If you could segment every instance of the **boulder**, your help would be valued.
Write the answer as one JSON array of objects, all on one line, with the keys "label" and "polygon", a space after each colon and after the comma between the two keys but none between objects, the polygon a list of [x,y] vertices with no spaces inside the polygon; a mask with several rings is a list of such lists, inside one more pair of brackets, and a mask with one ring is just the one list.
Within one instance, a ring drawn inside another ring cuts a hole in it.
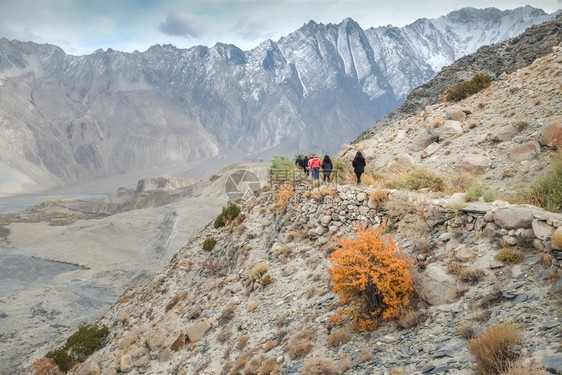
[{"label": "boulder", "polygon": [[461,122],[465,120],[467,114],[463,111],[459,109],[455,108],[453,108],[453,109],[446,113],[445,119],[446,118],[448,120],[452,120]]},{"label": "boulder", "polygon": [[462,125],[460,121],[451,120],[447,120],[440,129],[439,132],[439,137],[440,139],[444,139],[452,137],[463,133]]},{"label": "boulder", "polygon": [[501,208],[494,212],[494,222],[503,229],[507,229],[530,228],[533,220],[534,220],[533,212],[527,208],[524,207],[511,206],[507,207]]},{"label": "boulder", "polygon": [[553,227],[542,221],[535,218],[532,222],[532,227],[535,237],[543,241],[544,241],[551,236],[554,231],[554,227]]},{"label": "boulder", "polygon": [[404,154],[400,156],[393,159],[389,162],[387,166],[387,170],[392,171],[396,171],[407,170],[415,166],[416,163],[414,159],[411,155],[407,154]]},{"label": "boulder", "polygon": [[173,358],[174,353],[170,348],[166,348],[161,354],[159,360],[159,362],[168,362],[172,360]]},{"label": "boulder", "polygon": [[455,256],[459,261],[466,262],[470,261],[476,258],[477,255],[475,251],[469,248],[467,245],[463,244],[455,249]]},{"label": "boulder", "polygon": [[434,154],[441,146],[439,143],[434,142],[428,146],[422,151],[421,156],[422,158],[426,158]]},{"label": "boulder", "polygon": [[131,362],[132,360],[130,355],[122,355],[119,362],[121,372],[129,372],[133,369],[132,368]]},{"label": "boulder", "polygon": [[148,334],[146,338],[146,342],[150,350],[157,350],[162,347],[165,346],[168,339],[166,332],[158,331],[153,331]]},{"label": "boulder", "polygon": [[212,326],[206,318],[202,318],[201,320],[196,323],[189,326],[186,330],[186,334],[190,342],[195,342],[199,340],[210,330]]},{"label": "boulder", "polygon": [[532,140],[534,141],[529,141],[519,145],[514,146],[511,150],[509,156],[511,160],[515,162],[519,162],[524,160],[528,160],[533,158],[540,154],[541,148],[539,142]]},{"label": "boulder", "polygon": [[551,118],[549,125],[545,126],[542,130],[539,139],[540,144],[548,147],[555,150],[562,148],[562,116],[555,116]]},{"label": "boulder", "polygon": [[82,364],[76,373],[76,375],[100,375],[101,371],[99,366],[96,362],[92,361],[85,362],[87,363]]},{"label": "boulder", "polygon": [[185,345],[186,337],[184,333],[181,333],[177,338],[172,344],[171,346],[171,350],[176,351],[178,351],[182,349]]},{"label": "boulder", "polygon": [[453,276],[446,273],[444,268],[434,263],[428,265],[424,271],[420,276],[420,288],[419,292],[421,297],[427,302],[433,305],[441,305],[452,301],[456,283],[456,278]]},{"label": "boulder", "polygon": [[518,130],[513,126],[509,125],[493,129],[490,134],[491,140],[496,142],[500,142],[509,140],[513,138],[517,133],[518,135]]},{"label": "boulder", "polygon": [[491,159],[484,155],[476,153],[467,153],[460,156],[457,160],[457,164],[462,171],[471,172],[478,172],[482,173],[491,167],[492,163]]}]

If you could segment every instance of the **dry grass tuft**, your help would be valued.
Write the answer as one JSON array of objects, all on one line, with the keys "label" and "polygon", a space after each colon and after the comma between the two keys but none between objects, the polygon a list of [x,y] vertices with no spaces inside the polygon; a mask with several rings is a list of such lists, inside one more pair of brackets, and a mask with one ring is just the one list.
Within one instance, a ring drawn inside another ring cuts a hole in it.
[{"label": "dry grass tuft", "polygon": [[467,320],[462,320],[459,324],[458,328],[460,336],[467,340],[474,338],[474,330],[472,322],[471,322]]},{"label": "dry grass tuft", "polygon": [[558,230],[551,234],[551,244],[552,244],[554,248],[561,249],[562,247],[562,231],[561,231]]},{"label": "dry grass tuft", "polygon": [[301,373],[301,375],[336,375],[340,373],[340,371],[332,359],[328,358],[314,357],[307,360]]},{"label": "dry grass tuft", "polygon": [[249,279],[253,281],[256,280],[260,279],[268,270],[268,264],[265,262],[260,262],[253,266],[249,274]]},{"label": "dry grass tuft", "polygon": [[238,339],[238,341],[236,345],[237,349],[241,351],[246,346],[249,339],[249,336],[247,335],[240,335]]},{"label": "dry grass tuft", "polygon": [[267,375],[271,374],[276,370],[277,364],[275,359],[269,359],[264,362],[263,363],[260,369],[259,374],[262,375]]},{"label": "dry grass tuft", "polygon": [[525,258],[522,252],[514,249],[512,248],[505,247],[501,249],[500,249],[496,255],[494,257],[495,260],[508,264],[512,264],[521,263]]},{"label": "dry grass tuft", "polygon": [[328,346],[333,347],[338,347],[345,344],[350,341],[351,337],[351,335],[349,329],[345,328],[338,328],[340,329],[336,329],[331,332],[327,339]]},{"label": "dry grass tuft", "polygon": [[481,375],[494,375],[499,374],[508,369],[514,360],[518,357],[519,353],[515,352],[514,347],[520,343],[521,337],[521,328],[512,322],[506,322],[494,325],[490,327],[477,338],[470,340],[469,345],[469,350],[475,357],[478,364],[474,374]]},{"label": "dry grass tuft", "polygon": [[465,268],[459,273],[458,277],[463,281],[471,285],[474,285],[478,283],[486,274],[483,270],[479,269],[473,269]]},{"label": "dry grass tuft", "polygon": [[403,329],[409,329],[421,325],[427,318],[429,314],[427,310],[420,310],[418,311],[410,310],[404,314],[397,320],[397,324]]},{"label": "dry grass tuft", "polygon": [[289,355],[292,360],[299,359],[303,357],[309,353],[314,346],[314,341],[316,340],[316,336],[313,330],[309,328],[304,328],[295,336],[289,345]]},{"label": "dry grass tuft", "polygon": [[229,325],[225,325],[217,332],[216,339],[221,343],[223,343],[230,339],[231,335],[232,335],[232,331]]},{"label": "dry grass tuft", "polygon": [[276,347],[277,347],[278,343],[278,341],[277,339],[273,339],[268,341],[263,345],[263,348],[264,352],[267,352],[271,350]]},{"label": "dry grass tuft", "polygon": [[388,190],[382,189],[375,189],[370,193],[369,198],[369,203],[374,206],[378,207],[388,199],[388,194],[389,194]]},{"label": "dry grass tuft", "polygon": [[549,372],[540,367],[535,364],[530,363],[526,363],[521,365],[515,366],[517,365],[511,365],[507,370],[500,375],[549,375]]},{"label": "dry grass tuft", "polygon": [[230,321],[234,318],[235,313],[237,309],[237,305],[233,303],[230,303],[222,312],[220,317],[219,318],[219,323],[222,324],[226,323]]}]

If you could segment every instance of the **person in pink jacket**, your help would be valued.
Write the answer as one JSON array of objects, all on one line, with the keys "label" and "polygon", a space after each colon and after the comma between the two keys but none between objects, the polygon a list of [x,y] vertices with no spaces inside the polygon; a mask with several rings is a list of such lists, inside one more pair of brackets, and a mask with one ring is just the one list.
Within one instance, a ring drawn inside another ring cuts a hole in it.
[{"label": "person in pink jacket", "polygon": [[319,172],[322,165],[322,161],[316,156],[315,155],[311,155],[311,157],[309,161],[309,167],[312,171],[313,180],[315,181],[319,180]]}]

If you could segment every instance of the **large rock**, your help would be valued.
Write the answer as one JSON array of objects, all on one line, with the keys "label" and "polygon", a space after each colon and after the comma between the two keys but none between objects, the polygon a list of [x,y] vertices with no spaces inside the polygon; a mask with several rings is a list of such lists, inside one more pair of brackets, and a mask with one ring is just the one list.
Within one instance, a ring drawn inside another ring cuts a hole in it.
[{"label": "large rock", "polygon": [[441,146],[439,143],[434,142],[428,146],[422,151],[421,156],[422,158],[426,158],[434,154]]},{"label": "large rock", "polygon": [[99,366],[96,362],[92,361],[89,361],[81,365],[79,369],[76,373],[76,375],[99,375],[101,374],[101,370]]},{"label": "large rock", "polygon": [[559,240],[562,238],[562,227],[558,227],[552,234],[552,238],[556,238],[558,240],[552,240],[551,243],[552,249],[557,250],[562,250],[562,241]]},{"label": "large rock", "polygon": [[455,108],[454,108],[449,111],[446,114],[445,118],[448,120],[452,120],[460,122],[464,121],[466,118],[467,114],[463,111],[459,109]]},{"label": "large rock", "polygon": [[542,129],[540,136],[539,141],[541,145],[549,147],[556,150],[562,148],[562,116],[556,116],[551,119],[549,124]]},{"label": "large rock", "polygon": [[440,139],[444,139],[452,137],[463,133],[462,125],[460,121],[451,120],[447,120],[440,129],[439,132],[439,137]]},{"label": "large rock", "polygon": [[518,132],[518,130],[514,127],[510,125],[506,125],[508,126],[505,126],[493,129],[490,134],[491,140],[497,142],[506,141],[512,139]]},{"label": "large rock", "polygon": [[547,240],[552,234],[555,228],[542,221],[535,218],[532,222],[532,227],[535,237],[543,241]]},{"label": "large rock", "polygon": [[433,305],[439,305],[451,302],[456,288],[456,278],[453,276],[446,273],[442,267],[434,263],[428,265],[424,271],[420,276],[420,290],[418,291],[421,297],[427,302]]},{"label": "large rock", "polygon": [[414,158],[411,155],[407,154],[402,154],[402,155],[393,159],[388,163],[387,168],[390,171],[396,171],[407,170],[415,166],[416,163]]},{"label": "large rock", "polygon": [[491,159],[484,155],[477,153],[473,153],[469,152],[460,156],[457,160],[457,164],[462,171],[471,172],[479,172],[481,173],[485,171],[490,167],[492,163]]},{"label": "large rock", "polygon": [[531,159],[537,156],[541,151],[540,143],[534,140],[533,141],[529,141],[519,145],[513,147],[510,152],[510,159],[515,162],[518,162]]},{"label": "large rock", "polygon": [[126,354],[128,355],[125,355],[121,356],[119,363],[120,365],[120,371],[123,372],[129,372],[132,370],[132,366],[131,363],[132,359],[130,355]]},{"label": "large rock", "polygon": [[524,207],[511,206],[507,207],[501,208],[494,212],[494,222],[503,229],[507,229],[530,228],[533,220],[534,220],[533,212],[529,209]]},{"label": "large rock", "polygon": [[212,326],[206,318],[202,318],[201,320],[194,324],[186,328],[186,334],[190,342],[195,342],[199,340],[210,330]]}]

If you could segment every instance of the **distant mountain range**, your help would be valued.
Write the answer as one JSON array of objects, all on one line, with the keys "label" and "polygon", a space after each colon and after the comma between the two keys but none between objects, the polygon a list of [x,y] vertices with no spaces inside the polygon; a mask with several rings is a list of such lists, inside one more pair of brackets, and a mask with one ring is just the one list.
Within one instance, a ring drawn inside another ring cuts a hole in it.
[{"label": "distant mountain range", "polygon": [[412,90],[431,79],[443,67],[485,45],[499,42],[522,33],[529,26],[552,19],[556,16],[528,6],[512,10],[464,8],[437,19],[421,19],[402,28],[387,26],[364,30],[352,19],[345,19],[338,25],[310,22],[277,42],[267,40],[251,51],[243,51],[233,45],[218,44],[211,48],[200,46],[180,50],[170,45],[156,45],[144,52],[125,53],[112,50],[99,50],[88,56],[72,56],[55,46],[0,39],[0,194],[24,192],[77,180],[181,164],[222,154],[232,154],[247,159],[260,159],[276,153],[294,154],[302,151],[333,152],[402,104]]}]

